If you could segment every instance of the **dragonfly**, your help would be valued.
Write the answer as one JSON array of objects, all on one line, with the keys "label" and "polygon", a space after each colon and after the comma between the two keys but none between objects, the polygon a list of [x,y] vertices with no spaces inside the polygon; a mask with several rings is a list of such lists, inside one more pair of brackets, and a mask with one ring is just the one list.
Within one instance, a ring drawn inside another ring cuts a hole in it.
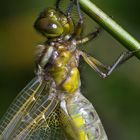
[{"label": "dragonfly", "polygon": [[[12,103],[0,122],[0,140],[108,140],[107,136],[100,119],[95,109],[91,103],[82,94],[80,89],[81,85],[80,75],[79,68],[79,63],[81,58],[97,73],[100,77],[105,78],[111,74],[113,70],[133,56],[136,51],[132,52],[128,51],[122,53],[111,66],[106,65],[102,63],[94,57],[81,50],[80,51],[80,46],[92,40],[97,37],[100,32],[100,27],[94,31],[82,37],[83,23],[84,21],[81,13],[80,6],[78,0],[72,0],[67,8],[65,13],[61,11],[60,4],[61,0],[57,0],[56,5],[53,9],[49,7],[42,12],[40,14],[36,20],[34,26],[37,32],[41,33],[46,39],[46,41],[40,45],[38,45],[38,49],[37,54],[35,61],[36,67],[36,75],[26,87],[20,92]],[[72,16],[72,9],[75,3],[77,8],[78,18],[78,22],[74,24]]]}]

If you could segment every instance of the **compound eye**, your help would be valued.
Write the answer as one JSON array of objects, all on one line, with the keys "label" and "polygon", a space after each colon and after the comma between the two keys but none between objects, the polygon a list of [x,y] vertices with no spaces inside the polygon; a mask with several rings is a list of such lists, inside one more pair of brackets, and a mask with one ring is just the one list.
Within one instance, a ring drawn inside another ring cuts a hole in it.
[{"label": "compound eye", "polygon": [[43,19],[38,19],[35,23],[35,29],[43,34],[47,37],[55,37],[60,36],[63,32],[63,28],[61,24],[57,21],[53,19],[45,18],[41,18]]}]

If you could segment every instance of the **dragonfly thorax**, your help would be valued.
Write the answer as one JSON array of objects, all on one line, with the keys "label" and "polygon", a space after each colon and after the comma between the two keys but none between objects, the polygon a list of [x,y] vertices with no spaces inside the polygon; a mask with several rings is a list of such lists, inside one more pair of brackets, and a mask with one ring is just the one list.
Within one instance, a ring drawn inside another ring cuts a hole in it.
[{"label": "dragonfly thorax", "polygon": [[[63,91],[63,93],[73,93],[79,88],[80,84],[80,76],[78,68],[79,62],[79,54],[74,43],[71,41],[68,41],[64,42],[60,42],[56,43],[52,46],[46,46],[46,47],[42,53],[41,57],[39,58],[38,65],[42,67],[43,70],[44,68],[45,73],[45,77],[50,78],[55,82],[56,86],[57,89]],[[49,80],[51,79],[47,79]]]}]

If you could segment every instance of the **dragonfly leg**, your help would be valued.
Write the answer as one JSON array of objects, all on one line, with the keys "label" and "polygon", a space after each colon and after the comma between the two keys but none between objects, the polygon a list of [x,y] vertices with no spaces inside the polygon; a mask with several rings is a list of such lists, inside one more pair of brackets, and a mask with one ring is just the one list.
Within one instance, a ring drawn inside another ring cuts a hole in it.
[{"label": "dragonfly leg", "polygon": [[67,16],[68,22],[70,26],[70,34],[72,34],[74,30],[74,26],[71,15],[71,12],[74,5],[74,0],[72,0],[69,5],[67,9]]},{"label": "dragonfly leg", "polygon": [[75,37],[76,38],[77,36],[78,38],[81,33],[83,28],[83,17],[81,13],[79,2],[78,0],[74,0],[76,1],[77,8],[79,19],[77,25],[75,27],[74,34],[73,32],[72,38]]},{"label": "dragonfly leg", "polygon": [[128,60],[134,56],[134,54],[140,51],[140,49],[133,51],[125,51],[121,53],[121,54],[116,60],[110,67],[106,74],[106,76],[109,76],[113,71],[114,70],[119,66],[124,63]]},{"label": "dragonfly leg", "polygon": [[80,54],[88,65],[92,67],[91,68],[95,70],[95,72],[99,74],[99,76],[103,77],[104,79],[106,77],[106,73],[103,71],[108,71],[110,69],[109,66],[107,66],[102,63],[93,57],[82,51],[80,51]]},{"label": "dragonfly leg", "polygon": [[122,53],[111,66],[108,66],[102,63],[93,57],[89,55],[82,51],[80,51],[80,55],[84,58],[85,62],[87,62],[87,64],[89,64],[95,71],[96,72],[103,78],[105,78],[111,74],[116,68],[125,62],[132,57],[133,57],[136,52],[140,51],[140,48],[139,50],[133,51],[127,51]]},{"label": "dragonfly leg", "polygon": [[91,40],[97,37],[98,35],[101,31],[101,27],[100,27],[95,30],[97,31],[94,31],[86,36],[80,39],[78,39],[76,40],[77,44],[82,44],[86,43]]},{"label": "dragonfly leg", "polygon": [[74,5],[74,0],[72,0],[67,9],[67,13],[68,17],[70,16],[71,18],[71,12]]}]

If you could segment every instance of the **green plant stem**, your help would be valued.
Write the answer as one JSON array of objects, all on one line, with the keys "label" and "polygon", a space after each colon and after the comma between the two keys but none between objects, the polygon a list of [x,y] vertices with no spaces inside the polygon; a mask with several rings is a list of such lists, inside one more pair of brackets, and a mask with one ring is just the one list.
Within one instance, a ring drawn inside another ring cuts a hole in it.
[{"label": "green plant stem", "polygon": [[[116,39],[128,49],[128,50],[133,51],[139,49],[140,49],[140,43],[133,37],[127,32],[119,25],[106,14],[94,4],[89,0],[79,0],[80,5],[83,11],[94,20],[100,25],[107,31]],[[140,59],[140,51],[136,53],[135,52],[136,57]]]}]

